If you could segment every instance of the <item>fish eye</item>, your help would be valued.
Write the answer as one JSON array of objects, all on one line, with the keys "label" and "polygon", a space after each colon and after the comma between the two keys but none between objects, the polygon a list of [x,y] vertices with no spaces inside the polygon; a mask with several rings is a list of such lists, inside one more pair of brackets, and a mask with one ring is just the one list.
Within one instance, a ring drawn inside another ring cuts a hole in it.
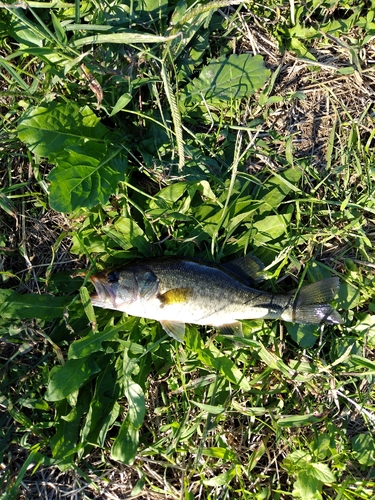
[{"label": "fish eye", "polygon": [[118,282],[119,278],[119,273],[118,271],[114,271],[109,273],[108,272],[107,279],[109,283],[114,283]]}]

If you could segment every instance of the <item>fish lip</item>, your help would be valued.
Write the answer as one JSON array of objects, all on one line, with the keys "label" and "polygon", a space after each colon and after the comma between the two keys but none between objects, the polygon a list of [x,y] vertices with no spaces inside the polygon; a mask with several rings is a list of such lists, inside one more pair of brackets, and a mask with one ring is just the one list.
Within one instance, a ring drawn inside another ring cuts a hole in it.
[{"label": "fish lip", "polygon": [[93,284],[95,288],[96,294],[92,294],[90,298],[94,305],[96,301],[103,302],[111,302],[114,308],[116,305],[116,298],[114,290],[112,288],[110,283],[102,282],[107,279],[106,274],[102,273],[92,275],[89,279],[92,284]]}]

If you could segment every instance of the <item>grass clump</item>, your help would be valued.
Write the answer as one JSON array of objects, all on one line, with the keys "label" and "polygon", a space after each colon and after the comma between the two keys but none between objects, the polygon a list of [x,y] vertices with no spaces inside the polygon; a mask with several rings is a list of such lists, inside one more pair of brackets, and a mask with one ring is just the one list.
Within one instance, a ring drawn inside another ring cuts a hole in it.
[{"label": "grass clump", "polygon": [[[146,0],[95,4],[26,2],[1,6],[1,229],[0,233],[1,427],[1,489],[3,499],[48,497],[87,498],[281,498],[372,498],[374,485],[374,267],[375,171],[373,165],[373,15],[366,3],[345,6],[307,2],[302,5],[230,1],[184,2]],[[265,289],[280,293],[296,289],[300,284],[334,275],[342,279],[336,303],[344,318],[344,325],[320,328],[267,321],[244,321],[245,338],[231,338],[212,329],[189,327],[183,346],[168,338],[158,323],[90,306],[88,280],[75,270],[98,270],[148,256],[181,255],[222,262],[250,252],[266,264]]]}]

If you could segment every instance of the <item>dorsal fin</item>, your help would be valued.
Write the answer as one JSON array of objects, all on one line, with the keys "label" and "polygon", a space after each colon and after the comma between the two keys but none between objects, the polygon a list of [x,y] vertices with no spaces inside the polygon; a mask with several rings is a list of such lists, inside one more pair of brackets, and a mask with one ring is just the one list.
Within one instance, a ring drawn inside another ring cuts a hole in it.
[{"label": "dorsal fin", "polygon": [[265,279],[263,271],[265,266],[257,257],[248,254],[247,255],[220,265],[225,269],[229,271],[248,283],[251,284],[255,284]]}]

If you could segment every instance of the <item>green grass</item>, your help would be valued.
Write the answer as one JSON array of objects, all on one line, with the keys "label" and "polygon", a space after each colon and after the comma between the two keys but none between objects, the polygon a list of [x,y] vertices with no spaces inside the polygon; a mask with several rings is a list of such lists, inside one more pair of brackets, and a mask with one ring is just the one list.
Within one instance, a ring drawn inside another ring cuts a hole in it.
[{"label": "green grass", "polygon": [[[375,223],[374,114],[372,92],[375,26],[372,9],[365,3],[316,3],[188,2],[157,0],[115,2],[32,3],[0,7],[1,88],[0,207],[0,410],[0,499],[52,497],[115,498],[228,499],[369,499],[373,497],[375,453],[374,425],[375,321]],[[260,287],[280,294],[334,274],[342,280],[335,304],[345,320],[342,326],[311,327],[270,321],[244,321],[244,339],[226,336],[213,329],[189,326],[183,345],[166,336],[159,323],[92,307],[89,298],[92,289],[83,270],[91,272],[149,256],[182,255],[223,262],[250,252],[266,264],[266,281]]]}]

